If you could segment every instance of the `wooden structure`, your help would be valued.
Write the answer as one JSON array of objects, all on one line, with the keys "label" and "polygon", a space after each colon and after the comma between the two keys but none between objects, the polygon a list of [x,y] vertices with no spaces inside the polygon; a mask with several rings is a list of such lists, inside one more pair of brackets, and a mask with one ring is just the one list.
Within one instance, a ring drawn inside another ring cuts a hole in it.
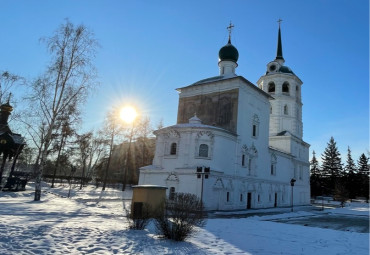
[{"label": "wooden structure", "polygon": [[13,133],[9,127],[8,122],[9,115],[10,115],[13,108],[9,103],[9,98],[8,102],[0,106],[0,157],[1,161],[0,170],[0,186],[4,188],[6,187],[10,190],[14,188],[18,190],[18,186],[24,186],[20,188],[23,189],[26,183],[23,179],[18,176],[13,176],[17,159],[26,144],[24,138],[19,134]]},{"label": "wooden structure", "polygon": [[150,210],[149,211],[150,216],[155,216],[156,214],[163,213],[164,209],[165,202],[166,196],[166,191],[167,187],[155,185],[137,185],[133,187],[133,193],[131,209],[133,219],[134,218],[138,218],[142,217],[146,210]]}]

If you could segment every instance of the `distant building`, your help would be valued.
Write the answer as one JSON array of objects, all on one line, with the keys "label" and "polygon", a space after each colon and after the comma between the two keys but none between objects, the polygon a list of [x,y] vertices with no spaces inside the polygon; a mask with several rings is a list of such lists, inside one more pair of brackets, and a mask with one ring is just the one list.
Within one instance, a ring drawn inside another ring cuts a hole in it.
[{"label": "distant building", "polygon": [[291,206],[291,179],[296,180],[293,190],[294,205],[310,204],[309,145],[302,140],[303,132],[301,90],[302,82],[285,63],[282,52],[281,33],[279,24],[277,54],[275,59],[267,64],[267,71],[257,82],[258,87],[245,78],[235,74],[239,52],[231,43],[230,32],[228,43],[219,50],[219,75],[196,82],[188,86],[177,89],[179,93],[179,103],[176,125],[163,128],[154,132],[157,138],[153,164],[140,169],[139,184],[159,185],[168,187],[167,194],[170,199],[175,192],[193,193],[200,197],[208,210],[232,210],[237,209]]}]

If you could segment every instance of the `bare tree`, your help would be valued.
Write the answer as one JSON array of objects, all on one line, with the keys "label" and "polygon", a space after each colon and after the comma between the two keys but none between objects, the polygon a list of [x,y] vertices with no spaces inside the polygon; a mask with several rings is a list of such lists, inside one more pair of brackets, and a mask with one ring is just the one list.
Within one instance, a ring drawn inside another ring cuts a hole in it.
[{"label": "bare tree", "polygon": [[[36,141],[39,145],[40,153],[39,159],[40,163],[37,170],[34,201],[39,201],[41,197],[41,179],[45,161],[47,157],[49,148],[53,139],[53,134],[58,118],[69,112],[71,107],[78,109],[85,100],[91,89],[95,84],[96,73],[92,61],[96,54],[97,43],[93,35],[85,26],[81,25],[75,26],[68,20],[56,30],[53,36],[45,39],[44,40],[51,55],[51,61],[44,75],[40,77],[31,84],[31,93],[27,98],[35,111],[34,117],[38,119],[37,123],[43,135],[39,135]],[[74,113],[78,114],[77,109]]]},{"label": "bare tree", "polygon": [[79,159],[80,163],[81,162],[82,168],[81,177],[80,188],[81,190],[84,184],[84,183],[87,165],[87,161],[89,157],[91,154],[90,149],[91,151],[91,145],[93,133],[91,132],[87,132],[87,133],[79,135],[77,135],[77,142],[80,156]]},{"label": "bare tree", "polygon": [[6,102],[6,100],[8,100],[11,93],[14,88],[16,83],[23,79],[22,77],[18,76],[7,71],[0,71],[0,104],[2,104]]},{"label": "bare tree", "polygon": [[117,141],[117,139],[120,140],[122,136],[124,128],[123,123],[121,119],[119,119],[119,111],[117,108],[113,108],[112,110],[108,112],[105,122],[105,125],[103,129],[100,133],[104,138],[105,136],[106,143],[108,146],[108,156],[107,163],[105,169],[104,177],[103,186],[102,190],[105,190],[108,177],[109,170],[113,152],[114,146]]}]

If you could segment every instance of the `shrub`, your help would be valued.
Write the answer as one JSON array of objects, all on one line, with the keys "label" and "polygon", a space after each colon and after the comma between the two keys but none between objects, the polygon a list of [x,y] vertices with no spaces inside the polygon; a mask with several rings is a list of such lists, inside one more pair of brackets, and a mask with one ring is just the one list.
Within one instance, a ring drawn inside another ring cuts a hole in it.
[{"label": "shrub", "polygon": [[183,241],[188,237],[195,231],[195,227],[200,227],[205,225],[205,219],[203,211],[203,206],[197,196],[192,194],[186,193],[176,193],[171,200],[166,200],[165,211],[163,215],[155,217],[155,224],[157,228],[158,233],[168,239],[171,239],[177,241]]}]

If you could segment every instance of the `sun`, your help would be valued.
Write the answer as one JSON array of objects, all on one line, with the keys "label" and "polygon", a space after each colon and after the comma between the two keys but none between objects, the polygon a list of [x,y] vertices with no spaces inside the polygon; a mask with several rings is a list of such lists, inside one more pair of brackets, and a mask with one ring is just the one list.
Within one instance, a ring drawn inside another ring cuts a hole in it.
[{"label": "sun", "polygon": [[120,113],[120,116],[123,121],[127,123],[132,123],[136,118],[138,114],[135,108],[130,106],[123,107]]}]

